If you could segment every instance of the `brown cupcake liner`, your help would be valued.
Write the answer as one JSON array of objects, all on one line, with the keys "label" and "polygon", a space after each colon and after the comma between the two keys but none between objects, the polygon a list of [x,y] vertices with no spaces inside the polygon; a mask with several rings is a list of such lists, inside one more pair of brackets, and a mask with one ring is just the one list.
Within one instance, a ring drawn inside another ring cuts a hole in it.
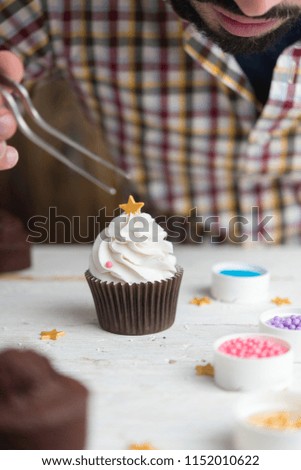
[{"label": "brown cupcake liner", "polygon": [[101,328],[109,332],[122,335],[143,335],[156,333],[164,330],[170,327],[174,323],[176,311],[179,290],[183,274],[183,269],[177,265],[177,273],[171,278],[161,281],[133,284],[122,283],[104,282],[92,276],[89,270],[86,271],[85,275],[91,290],[95,305],[98,320]]}]

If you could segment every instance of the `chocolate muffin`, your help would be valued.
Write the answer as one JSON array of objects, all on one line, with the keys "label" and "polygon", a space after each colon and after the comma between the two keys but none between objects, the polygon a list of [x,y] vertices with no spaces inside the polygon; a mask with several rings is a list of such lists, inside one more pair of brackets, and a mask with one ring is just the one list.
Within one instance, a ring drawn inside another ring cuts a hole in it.
[{"label": "chocolate muffin", "polygon": [[87,404],[88,392],[86,388],[77,381],[61,374],[54,370],[47,358],[31,350],[22,350],[8,349],[0,354],[0,450],[20,449],[27,450],[66,450],[85,449]]},{"label": "chocolate muffin", "polygon": [[20,219],[8,212],[0,209],[0,273],[20,270],[30,267],[30,244],[26,241],[27,237],[27,234]]}]

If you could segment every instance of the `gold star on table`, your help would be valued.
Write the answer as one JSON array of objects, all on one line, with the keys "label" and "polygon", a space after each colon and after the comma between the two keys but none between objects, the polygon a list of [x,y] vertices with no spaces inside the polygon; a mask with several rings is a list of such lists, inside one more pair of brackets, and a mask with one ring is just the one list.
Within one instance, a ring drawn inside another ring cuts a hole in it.
[{"label": "gold star on table", "polygon": [[293,303],[287,298],[276,297],[272,299],[271,302],[279,306]]},{"label": "gold star on table", "polygon": [[56,340],[60,337],[65,335],[65,332],[63,331],[58,331],[55,329],[54,329],[50,331],[42,331],[40,334],[41,339],[44,340],[50,339],[52,340]]},{"label": "gold star on table", "polygon": [[195,366],[196,375],[200,376],[203,375],[210,376],[214,376],[214,370],[213,366],[209,363],[205,364],[207,365],[199,365]]},{"label": "gold star on table", "polygon": [[155,446],[154,448],[150,443],[146,442],[140,444],[134,443],[136,444],[131,444],[128,449],[131,450],[155,450]]},{"label": "gold star on table", "polygon": [[208,304],[210,304],[212,302],[210,298],[205,296],[206,297],[195,297],[190,301],[190,305],[191,304],[199,306],[202,306]]},{"label": "gold star on table", "polygon": [[127,215],[140,213],[141,209],[144,205],[144,203],[142,202],[136,202],[131,194],[128,199],[128,202],[124,204],[120,204],[119,206]]}]

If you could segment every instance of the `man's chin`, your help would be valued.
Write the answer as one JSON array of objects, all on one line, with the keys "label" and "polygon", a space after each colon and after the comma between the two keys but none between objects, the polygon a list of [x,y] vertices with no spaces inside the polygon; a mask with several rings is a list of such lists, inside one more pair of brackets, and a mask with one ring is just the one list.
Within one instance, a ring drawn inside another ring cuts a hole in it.
[{"label": "man's chin", "polygon": [[223,30],[219,32],[215,32],[211,30],[205,25],[204,27],[200,27],[196,24],[197,29],[204,34],[224,51],[233,55],[246,54],[251,54],[263,52],[277,43],[281,38],[291,27],[291,23],[290,20],[276,29],[261,36],[251,37],[239,37]]}]

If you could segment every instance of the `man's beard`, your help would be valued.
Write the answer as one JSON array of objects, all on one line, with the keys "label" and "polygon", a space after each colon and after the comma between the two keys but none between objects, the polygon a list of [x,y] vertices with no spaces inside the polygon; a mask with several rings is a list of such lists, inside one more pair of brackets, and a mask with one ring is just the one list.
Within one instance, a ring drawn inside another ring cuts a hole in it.
[{"label": "man's beard", "polygon": [[[233,54],[249,54],[264,51],[276,43],[285,33],[291,29],[300,17],[301,13],[301,8],[294,6],[279,6],[273,8],[263,16],[256,18],[267,19],[276,18],[285,20],[278,28],[261,36],[251,37],[241,37],[233,35],[220,27],[217,31],[213,31],[207,23],[201,17],[188,0],[170,0],[171,4],[178,15],[189,22],[195,25],[197,29],[206,35],[210,39],[217,44],[226,52]],[[215,5],[221,7],[225,10],[236,14],[245,16],[233,0],[197,0],[201,3]]]}]

